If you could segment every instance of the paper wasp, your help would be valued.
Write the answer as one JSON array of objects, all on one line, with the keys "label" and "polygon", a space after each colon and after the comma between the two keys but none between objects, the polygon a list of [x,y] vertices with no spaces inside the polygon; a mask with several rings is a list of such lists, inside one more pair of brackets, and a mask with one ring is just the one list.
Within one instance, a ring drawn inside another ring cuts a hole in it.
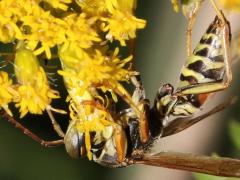
[{"label": "paper wasp", "polygon": [[[99,164],[111,167],[121,167],[136,164],[145,164],[193,171],[225,176],[239,176],[240,166],[240,161],[226,158],[221,159],[201,156],[177,153],[161,153],[154,155],[147,155],[148,150],[150,150],[152,144],[159,138],[175,134],[187,128],[208,116],[221,110],[231,103],[231,100],[214,108],[201,116],[192,117],[204,103],[210,93],[223,90],[229,86],[232,78],[229,55],[230,28],[229,24],[222,13],[216,9],[217,14],[216,18],[210,25],[208,29],[193,52],[193,54],[189,56],[181,73],[180,84],[175,92],[170,84],[166,84],[160,88],[155,99],[154,105],[151,109],[149,103],[145,96],[141,81],[133,76],[132,81],[136,88],[132,98],[138,108],[142,113],[140,118],[132,108],[117,112],[111,112],[111,110],[103,109],[116,118],[115,125],[110,125],[101,132],[91,133],[91,151],[93,155],[93,160]],[[76,125],[77,121],[73,120],[68,127],[66,134],[63,139],[49,142],[43,140],[21,125],[7,114],[3,113],[2,115],[31,138],[45,146],[54,146],[64,144],[68,153],[73,157],[78,157],[86,155],[86,145],[84,139],[85,134],[77,130]],[[86,101],[86,103],[95,107],[101,111],[101,108],[96,101]],[[177,117],[170,121],[171,117]]]}]

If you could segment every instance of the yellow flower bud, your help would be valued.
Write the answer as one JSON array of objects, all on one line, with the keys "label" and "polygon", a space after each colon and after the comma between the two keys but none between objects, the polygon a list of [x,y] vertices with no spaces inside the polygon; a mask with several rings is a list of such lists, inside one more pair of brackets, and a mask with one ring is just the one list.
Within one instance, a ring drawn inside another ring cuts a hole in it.
[{"label": "yellow flower bud", "polygon": [[58,92],[51,89],[48,83],[46,75],[43,69],[39,64],[37,58],[32,51],[22,47],[17,50],[15,58],[15,72],[19,85],[18,89],[19,97],[16,101],[16,107],[19,107],[20,115],[21,118],[29,112],[35,114],[41,114],[47,108],[51,109],[50,102],[55,98],[59,98]]},{"label": "yellow flower bud", "polygon": [[25,49],[26,48],[22,48],[18,50],[17,51],[15,55],[15,63],[14,61],[15,67],[15,74],[19,83],[27,85],[28,84],[34,84],[36,79],[34,78],[37,76],[34,76],[38,70],[39,69],[39,65],[38,61],[36,57],[31,50]]}]

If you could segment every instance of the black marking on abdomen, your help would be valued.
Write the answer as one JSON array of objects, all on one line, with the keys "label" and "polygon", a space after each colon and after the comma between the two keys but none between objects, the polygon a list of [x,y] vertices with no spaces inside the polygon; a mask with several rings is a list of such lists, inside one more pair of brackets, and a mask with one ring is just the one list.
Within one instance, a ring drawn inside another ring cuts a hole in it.
[{"label": "black marking on abdomen", "polygon": [[194,51],[194,54],[199,56],[208,57],[209,55],[209,48],[206,47],[198,51]]},{"label": "black marking on abdomen", "polygon": [[207,66],[202,62],[204,61],[198,60],[193,63],[189,64],[187,68],[194,71],[199,73],[203,75],[206,79],[207,78],[215,80],[219,80],[222,79],[222,75],[223,75],[224,68],[208,69],[207,70]]},{"label": "black marking on abdomen", "polygon": [[198,82],[198,80],[193,76],[184,76],[181,72],[180,79],[182,81],[187,81],[191,84],[197,84]]},{"label": "black marking on abdomen", "polygon": [[206,47],[198,51],[194,51],[194,55],[205,57],[210,59],[211,61],[216,62],[224,62],[224,58],[222,54],[220,54],[216,56],[211,56],[211,51],[208,50],[210,49]]},{"label": "black marking on abdomen", "polygon": [[[208,28],[206,32],[208,34],[213,33],[211,34],[216,34],[217,30],[217,27],[213,24],[212,23]],[[214,23],[216,21],[212,22]]]},{"label": "black marking on abdomen", "polygon": [[224,58],[223,55],[219,55],[215,56],[212,56],[208,57],[209,59],[215,62],[224,62]]},{"label": "black marking on abdomen", "polygon": [[223,71],[225,69],[221,68],[217,68],[219,69],[211,69],[204,71],[201,72],[202,75],[206,78],[207,78],[215,80],[220,80],[222,79]]},{"label": "black marking on abdomen", "polygon": [[212,36],[210,36],[210,37],[205,39],[204,37],[201,38],[200,43],[201,44],[212,44],[213,40]]},{"label": "black marking on abdomen", "polygon": [[205,70],[203,69],[206,69],[206,65],[202,62],[204,61],[198,60],[188,65],[187,68],[196,72],[200,73]]},{"label": "black marking on abdomen", "polygon": [[212,23],[211,23],[206,32],[208,34],[212,33],[213,34],[217,34],[217,31],[220,25],[221,21],[218,17],[217,15]]}]

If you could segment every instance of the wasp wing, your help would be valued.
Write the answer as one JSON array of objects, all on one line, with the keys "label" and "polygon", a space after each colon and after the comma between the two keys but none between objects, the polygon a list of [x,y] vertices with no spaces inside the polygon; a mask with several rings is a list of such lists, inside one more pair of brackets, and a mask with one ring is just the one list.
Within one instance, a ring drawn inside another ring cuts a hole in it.
[{"label": "wasp wing", "polygon": [[233,98],[230,98],[224,102],[215,107],[209,111],[203,114],[196,117],[179,117],[170,122],[167,126],[163,128],[162,135],[161,137],[164,137],[172,135],[180,132],[195,124],[209,116],[214,114],[225,109],[227,107],[234,103],[236,101],[236,97],[231,97]]},{"label": "wasp wing", "polygon": [[153,166],[168,168],[174,169],[183,170],[200,173],[203,173],[217,176],[232,177],[240,177],[240,160],[238,159],[234,159],[222,157],[218,157],[199,155],[191,154],[187,153],[173,152],[163,152],[153,155],[149,155],[145,156],[141,159],[137,160],[134,161],[135,164],[143,164]]}]

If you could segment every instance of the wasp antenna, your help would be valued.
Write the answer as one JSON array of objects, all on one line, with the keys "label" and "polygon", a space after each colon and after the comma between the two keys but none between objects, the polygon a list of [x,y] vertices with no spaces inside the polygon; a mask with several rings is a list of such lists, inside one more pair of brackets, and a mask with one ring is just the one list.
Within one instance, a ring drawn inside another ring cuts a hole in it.
[{"label": "wasp antenna", "polygon": [[64,138],[65,136],[65,134],[62,130],[60,126],[55,119],[51,111],[52,110],[56,110],[57,112],[61,112],[61,110],[54,109],[51,107],[47,108],[46,110],[51,121],[53,127],[56,132],[60,137]]},{"label": "wasp antenna", "polygon": [[15,118],[11,116],[6,112],[4,110],[0,109],[0,116],[4,118],[3,119],[7,120],[7,121],[18,129],[22,131],[22,133],[26,135],[35,141],[41,144],[42,146],[47,147],[53,147],[58,146],[64,144],[64,143],[63,139],[51,141],[46,141],[41,138],[28,129],[22,125],[16,120],[15,119]]}]

